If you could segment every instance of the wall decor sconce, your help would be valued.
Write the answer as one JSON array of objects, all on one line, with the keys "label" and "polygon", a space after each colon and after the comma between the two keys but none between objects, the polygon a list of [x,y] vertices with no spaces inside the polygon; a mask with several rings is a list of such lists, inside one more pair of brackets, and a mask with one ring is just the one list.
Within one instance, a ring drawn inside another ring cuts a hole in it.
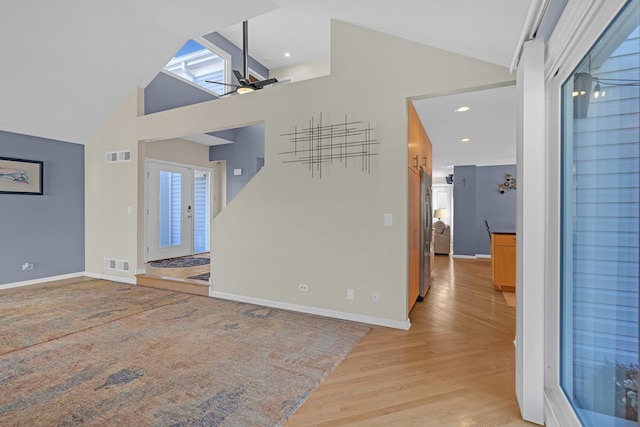
[{"label": "wall decor sconce", "polygon": [[512,189],[516,190],[516,179],[510,174],[505,174],[505,181],[499,185],[498,189],[500,193],[500,194],[504,194]]}]

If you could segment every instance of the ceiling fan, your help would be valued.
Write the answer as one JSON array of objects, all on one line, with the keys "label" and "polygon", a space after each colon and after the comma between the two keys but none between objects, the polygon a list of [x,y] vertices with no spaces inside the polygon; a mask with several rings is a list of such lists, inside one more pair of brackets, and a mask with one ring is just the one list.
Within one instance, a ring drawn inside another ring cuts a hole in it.
[{"label": "ceiling fan", "polygon": [[235,93],[242,94],[249,93],[261,89],[265,86],[278,82],[277,78],[272,78],[263,80],[251,81],[249,77],[248,66],[248,21],[243,21],[243,67],[244,75],[237,70],[233,70],[233,73],[236,79],[239,84],[232,84],[207,80],[205,82],[222,85],[236,88],[220,96],[225,96]]}]

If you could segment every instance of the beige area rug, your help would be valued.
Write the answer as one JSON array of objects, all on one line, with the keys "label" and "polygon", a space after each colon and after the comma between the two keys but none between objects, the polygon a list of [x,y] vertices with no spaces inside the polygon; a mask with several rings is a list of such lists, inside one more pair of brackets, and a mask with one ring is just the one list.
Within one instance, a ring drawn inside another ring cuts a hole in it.
[{"label": "beige area rug", "polygon": [[[187,296],[149,288],[141,288],[96,280],[52,289],[18,292],[0,296],[0,335],[4,354],[0,354],[0,425],[78,426],[83,425],[144,426],[280,426],[302,404],[325,377],[335,368],[370,329],[364,325],[198,296]],[[48,298],[59,301],[61,307],[68,307],[73,298],[80,316],[61,310],[63,320],[54,322],[56,306]],[[4,340],[16,324],[26,337]],[[49,318],[54,325],[49,335],[42,321]],[[124,295],[133,308],[126,311],[120,296]],[[33,335],[27,326],[30,317],[34,320]],[[31,344],[17,350],[18,341]],[[37,302],[44,304],[39,311]]]},{"label": "beige area rug", "polygon": [[509,307],[516,307],[516,296],[515,292],[510,292],[502,291],[502,294],[506,303]]}]

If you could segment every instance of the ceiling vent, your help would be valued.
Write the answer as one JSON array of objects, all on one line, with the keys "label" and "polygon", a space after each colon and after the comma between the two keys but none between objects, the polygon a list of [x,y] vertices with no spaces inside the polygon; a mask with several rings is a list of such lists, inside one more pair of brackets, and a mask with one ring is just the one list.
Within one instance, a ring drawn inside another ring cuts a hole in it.
[{"label": "ceiling vent", "polygon": [[120,150],[122,151],[105,152],[105,163],[114,163],[127,162],[131,160],[131,150]]}]

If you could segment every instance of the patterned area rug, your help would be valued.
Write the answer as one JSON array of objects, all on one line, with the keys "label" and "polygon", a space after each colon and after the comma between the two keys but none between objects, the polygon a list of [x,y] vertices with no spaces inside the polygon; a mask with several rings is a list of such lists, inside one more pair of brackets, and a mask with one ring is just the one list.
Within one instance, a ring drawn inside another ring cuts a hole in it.
[{"label": "patterned area rug", "polygon": [[[58,338],[43,342],[41,333],[37,331],[24,340],[38,344],[0,354],[0,418],[3,425],[95,425],[222,426],[280,426],[302,404],[325,377],[334,369],[369,330],[368,326],[252,305],[195,296],[178,295],[174,302],[149,308],[149,293],[165,301],[169,292],[146,288],[143,295],[131,294],[137,287],[94,280],[81,286],[93,285],[92,294],[80,299],[74,285],[47,290],[48,295],[58,300],[60,305],[75,304],[84,316],[69,316],[58,325]],[[37,309],[37,300],[44,303],[44,299],[27,291],[12,293],[16,314],[0,322],[0,337],[5,337],[16,323],[23,325],[23,334],[32,334],[25,326],[32,317],[35,325],[40,325],[39,312],[55,310],[56,304],[46,304],[41,310]],[[127,300],[136,307],[147,305],[146,311],[124,314],[117,320],[103,314],[110,310],[95,302],[119,298],[120,293],[127,293]],[[102,320],[102,324],[85,327],[87,317]],[[18,319],[21,307],[30,307],[31,312]],[[7,305],[2,295],[2,316]]]},{"label": "patterned area rug", "polygon": [[181,268],[198,266],[205,265],[210,263],[210,258],[190,257],[184,257],[182,258],[173,258],[164,260],[154,261],[149,264],[153,267],[160,268]]},{"label": "patterned area rug", "polygon": [[[135,286],[124,286],[113,282],[79,279],[77,283],[33,288],[26,287],[19,291],[3,293],[0,297],[0,354],[42,343],[77,332],[152,309],[186,299],[190,295]],[[0,382],[0,395],[2,390]]]},{"label": "patterned area rug", "polygon": [[209,281],[210,277],[210,273],[203,273],[198,275],[190,276],[187,278],[192,279],[204,281]]}]

